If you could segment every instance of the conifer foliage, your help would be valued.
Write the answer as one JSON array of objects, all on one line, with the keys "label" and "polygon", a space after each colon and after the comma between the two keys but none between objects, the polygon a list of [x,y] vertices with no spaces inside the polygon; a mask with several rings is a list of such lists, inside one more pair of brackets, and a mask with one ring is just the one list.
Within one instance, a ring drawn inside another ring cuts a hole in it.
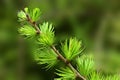
[{"label": "conifer foliage", "polygon": [[77,80],[75,79],[84,80],[120,80],[119,76],[117,75],[113,76],[115,77],[108,76],[106,77],[100,74],[101,73],[96,71],[94,64],[95,65],[94,59],[93,55],[84,55],[86,54],[81,55],[82,50],[83,50],[81,46],[82,42],[76,38],[75,37],[73,38],[68,39],[63,43],[61,43],[60,49],[61,53],[58,51],[54,45],[55,43],[55,33],[54,28],[51,23],[45,22],[38,24],[36,24],[36,23],[40,17],[41,16],[41,12],[39,8],[32,9],[32,10],[28,8],[24,8],[24,10],[19,11],[17,17],[18,15],[18,21],[23,24],[21,26],[18,30],[19,34],[25,36],[25,38],[29,39],[32,38],[36,40],[38,42],[35,44],[40,46],[36,47],[36,49],[34,54],[34,58],[38,64],[45,65],[46,67],[44,68],[49,69],[55,66],[55,65],[59,65],[59,62],[61,62],[66,65],[62,66],[61,65],[59,69],[56,69],[55,75],[56,73],[57,77],[53,80]]}]

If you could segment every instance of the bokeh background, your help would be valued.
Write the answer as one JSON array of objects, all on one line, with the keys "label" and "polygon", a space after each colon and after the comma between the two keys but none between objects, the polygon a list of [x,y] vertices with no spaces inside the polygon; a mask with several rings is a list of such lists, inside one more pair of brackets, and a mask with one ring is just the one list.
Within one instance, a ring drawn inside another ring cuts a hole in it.
[{"label": "bokeh background", "polygon": [[[71,36],[74,37],[74,36],[82,40],[83,44],[85,47],[84,54],[91,53],[96,54],[96,57],[98,60],[102,65],[100,66],[104,65],[108,66],[103,69],[103,72],[109,72],[120,71],[119,66],[120,68],[120,14],[120,0],[0,0],[0,80],[53,80],[54,74],[53,76],[54,69],[49,70],[47,71],[34,61],[32,57],[32,51],[33,47],[32,42],[25,39],[20,36],[17,31],[20,26],[18,21],[17,20],[17,12],[25,7],[33,8],[37,7],[41,9],[42,13],[42,16],[41,16],[39,21],[37,22],[41,23],[45,21],[52,22],[55,28],[56,39],[56,43],[60,43],[57,41],[63,41]],[[102,60],[99,61],[99,59],[102,54]]]}]

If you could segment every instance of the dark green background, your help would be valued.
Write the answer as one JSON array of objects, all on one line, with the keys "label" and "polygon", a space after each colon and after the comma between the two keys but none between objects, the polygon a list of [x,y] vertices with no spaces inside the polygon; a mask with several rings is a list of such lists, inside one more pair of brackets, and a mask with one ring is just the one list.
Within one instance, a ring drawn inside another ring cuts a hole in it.
[{"label": "dark green background", "polygon": [[[17,12],[25,7],[33,8],[37,7],[41,9],[42,13],[42,15],[37,23],[41,23],[45,21],[52,22],[55,28],[56,39],[56,43],[59,43],[59,41],[63,42],[66,38],[73,37],[77,37],[77,38],[82,40],[84,47],[85,45],[85,49],[84,53],[103,53],[107,54],[111,53],[118,54],[120,53],[120,0],[0,0],[0,80],[53,80],[54,74],[54,69],[49,70],[47,71],[44,69],[33,60],[32,55],[32,49],[33,47],[32,42],[24,39],[19,35],[17,30],[20,26],[20,25],[17,20]],[[115,64],[119,64],[119,59],[118,61],[117,59],[118,63]]]}]

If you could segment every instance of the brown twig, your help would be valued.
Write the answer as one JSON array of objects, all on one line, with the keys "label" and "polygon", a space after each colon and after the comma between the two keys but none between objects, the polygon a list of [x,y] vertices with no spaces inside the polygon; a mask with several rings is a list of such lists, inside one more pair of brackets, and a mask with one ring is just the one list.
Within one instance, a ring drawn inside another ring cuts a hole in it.
[{"label": "brown twig", "polygon": [[[76,79],[77,78],[84,80],[87,80],[77,71],[67,59],[63,57],[55,47],[53,44],[51,47],[54,52],[58,55],[58,59],[59,59],[65,63],[76,75]],[[27,18],[27,21],[32,25],[33,25],[37,32],[37,34],[40,34],[40,30],[35,22],[33,22],[31,18],[27,15],[26,14]]]},{"label": "brown twig", "polygon": [[[80,74],[72,65],[67,59],[63,57],[55,47],[55,46],[52,45],[51,47],[56,54],[58,55],[59,59],[65,63],[76,75],[76,77],[77,77],[83,80],[87,80],[81,75]],[[69,63],[68,64],[68,62],[69,62]]]},{"label": "brown twig", "polygon": [[29,17],[30,16],[26,14],[27,20],[31,25],[33,25],[36,30],[36,33],[39,34],[40,34],[40,30],[37,25],[35,21],[31,21],[33,20]]}]

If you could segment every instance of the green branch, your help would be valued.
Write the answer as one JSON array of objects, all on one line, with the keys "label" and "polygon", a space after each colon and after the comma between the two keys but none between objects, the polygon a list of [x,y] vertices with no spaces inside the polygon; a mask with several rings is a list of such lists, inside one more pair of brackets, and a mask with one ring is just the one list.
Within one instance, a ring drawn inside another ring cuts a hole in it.
[{"label": "green branch", "polygon": [[[117,75],[116,75],[113,77],[110,76],[104,77],[105,76],[100,74],[102,73],[96,71],[94,64],[95,63],[94,60],[93,55],[81,55],[82,50],[83,52],[82,46],[82,42],[76,39],[77,38],[72,38],[68,39],[63,43],[61,45],[61,53],[57,50],[55,46],[53,45],[55,41],[54,26],[53,28],[52,24],[48,24],[48,22],[43,22],[45,23],[39,24],[37,25],[36,23],[39,18],[41,13],[39,8],[36,8],[32,10],[30,10],[27,8],[25,8],[23,12],[22,9],[19,13],[18,11],[18,19],[23,25],[18,30],[20,34],[28,38],[34,38],[37,42],[36,44],[38,45],[35,50],[34,57],[36,61],[38,61],[39,64],[43,64],[47,66],[45,68],[49,69],[54,66],[60,61],[64,63],[67,66],[65,67],[60,68],[62,69],[57,69],[57,70],[56,74],[61,78],[57,78],[54,80],[77,80],[75,79],[86,80],[120,80],[119,76]],[[74,61],[75,65],[74,65],[70,62]],[[37,47],[40,46],[42,47]],[[79,56],[80,55],[82,56]]]},{"label": "green branch", "polygon": [[[80,74],[72,65],[67,59],[63,57],[55,47],[53,44],[51,47],[56,54],[58,55],[58,59],[59,59],[65,63],[76,75],[76,77],[81,78],[79,79],[87,80],[81,75]],[[40,30],[35,21],[34,23],[31,18],[27,15],[26,14],[27,18],[27,21],[33,25],[37,32],[37,34],[40,34],[41,31]]]}]

